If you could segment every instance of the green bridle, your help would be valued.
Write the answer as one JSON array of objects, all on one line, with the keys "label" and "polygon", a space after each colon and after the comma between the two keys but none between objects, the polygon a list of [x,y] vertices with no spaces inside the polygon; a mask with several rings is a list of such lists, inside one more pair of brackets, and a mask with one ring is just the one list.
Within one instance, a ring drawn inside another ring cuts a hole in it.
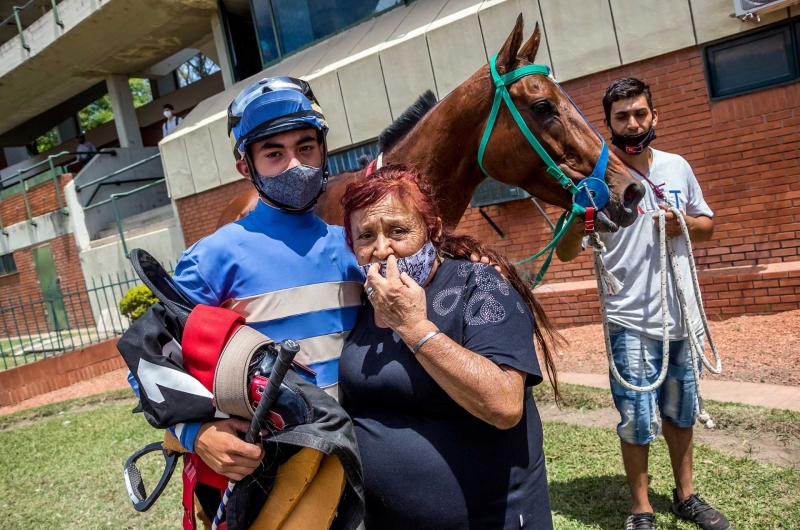
[{"label": "green bridle", "polygon": [[[554,237],[548,245],[536,254],[517,263],[522,264],[532,261],[548,252],[547,257],[536,277],[534,286],[539,283],[549,267],[556,247],[575,218],[586,213],[586,207],[590,206],[596,209],[594,194],[603,192],[601,187],[605,187],[605,200],[599,207],[603,207],[608,197],[608,189],[603,179],[608,159],[608,148],[604,140],[600,157],[592,173],[583,180],[593,179],[586,185],[579,187],[563,172],[533,134],[514,104],[507,87],[525,76],[538,75],[550,77],[550,68],[545,65],[534,64],[521,67],[502,75],[498,73],[496,65],[497,54],[490,59],[490,69],[496,89],[492,108],[482,138],[478,152],[478,161],[482,171],[487,177],[491,177],[483,164],[485,152],[499,113],[501,102],[505,103],[518,127],[547,167],[546,171],[558,181],[561,186],[573,195],[573,203],[571,209],[563,213],[559,219],[554,230]],[[598,179],[600,184],[595,183]]]}]

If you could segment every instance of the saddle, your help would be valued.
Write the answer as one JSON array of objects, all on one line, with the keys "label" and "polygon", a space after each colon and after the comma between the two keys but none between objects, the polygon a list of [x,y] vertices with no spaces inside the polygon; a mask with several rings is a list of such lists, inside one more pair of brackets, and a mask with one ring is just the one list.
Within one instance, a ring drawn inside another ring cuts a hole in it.
[{"label": "saddle", "polygon": [[[243,317],[226,309],[195,304],[150,254],[135,248],[130,255],[134,270],[160,301],[139,318],[119,340],[117,347],[138,384],[140,404],[135,411],[141,411],[150,425],[160,429],[195,422],[205,423],[232,416],[251,420],[277,359],[276,345],[270,338],[245,325]],[[356,529],[364,515],[363,475],[352,422],[336,400],[300,374],[309,369],[297,364],[286,373],[266,422],[259,425],[261,442],[265,452],[261,467],[240,482],[230,494],[224,522],[216,527],[222,530]],[[183,453],[183,530],[196,530],[200,521],[209,530],[229,481],[212,470],[195,454],[188,453],[168,430],[162,444],[152,444],[132,455],[126,464],[125,479],[135,509],[147,510],[170,478],[176,454]],[[148,498],[134,462],[145,450],[162,450],[167,460],[164,477]]]}]

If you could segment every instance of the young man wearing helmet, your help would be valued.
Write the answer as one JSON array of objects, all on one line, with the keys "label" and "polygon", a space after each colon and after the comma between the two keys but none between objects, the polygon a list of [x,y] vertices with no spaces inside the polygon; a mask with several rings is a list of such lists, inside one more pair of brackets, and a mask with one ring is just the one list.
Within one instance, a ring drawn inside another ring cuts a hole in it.
[{"label": "young man wearing helmet", "polygon": [[[173,280],[197,303],[228,308],[245,317],[247,324],[278,342],[287,338],[299,341],[302,349],[296,360],[311,369],[304,376],[335,396],[338,378],[338,360],[345,335],[354,326],[360,306],[363,278],[354,256],[347,250],[342,227],[328,225],[314,214],[313,207],[324,190],[329,173],[325,139],[328,126],[308,84],[304,81],[286,77],[265,78],[244,89],[228,108],[228,128],[236,159],[236,169],[256,187],[261,199],[254,210],[242,219],[221,228],[185,251],[176,267]],[[185,449],[196,454],[215,472],[239,481],[258,467],[262,457],[261,449],[240,439],[239,434],[247,431],[248,422],[231,418],[203,424],[182,424],[170,429]]]}]

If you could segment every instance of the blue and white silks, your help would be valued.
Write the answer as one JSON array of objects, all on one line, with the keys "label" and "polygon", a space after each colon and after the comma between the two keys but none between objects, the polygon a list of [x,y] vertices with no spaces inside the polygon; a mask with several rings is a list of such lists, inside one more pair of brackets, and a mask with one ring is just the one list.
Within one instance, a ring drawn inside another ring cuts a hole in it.
[{"label": "blue and white silks", "polygon": [[[286,213],[259,200],[256,209],[240,220],[222,227],[213,234],[199,241],[183,253],[173,277],[177,284],[198,303],[230,309],[244,316],[248,325],[278,342],[284,339],[292,339],[300,342],[301,350],[296,359],[317,373],[315,383],[335,395],[338,378],[338,363],[345,337],[354,326],[360,309],[364,278],[354,256],[346,246],[343,227],[328,225],[311,211],[303,213]],[[186,424],[173,428],[182,445],[191,452],[199,425]]]}]

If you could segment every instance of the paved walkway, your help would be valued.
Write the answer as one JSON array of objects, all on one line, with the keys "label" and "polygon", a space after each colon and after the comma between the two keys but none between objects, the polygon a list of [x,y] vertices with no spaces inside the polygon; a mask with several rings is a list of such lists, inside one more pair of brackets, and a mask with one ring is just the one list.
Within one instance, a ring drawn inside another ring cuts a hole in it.
[{"label": "paved walkway", "polygon": [[[702,378],[702,392],[704,398],[717,401],[739,403],[749,405],[780,409],[792,410],[800,412],[800,387],[744,382],[717,380],[710,378]],[[608,389],[610,385],[608,374],[574,373],[564,372],[558,374],[559,381],[586,386]]]}]

